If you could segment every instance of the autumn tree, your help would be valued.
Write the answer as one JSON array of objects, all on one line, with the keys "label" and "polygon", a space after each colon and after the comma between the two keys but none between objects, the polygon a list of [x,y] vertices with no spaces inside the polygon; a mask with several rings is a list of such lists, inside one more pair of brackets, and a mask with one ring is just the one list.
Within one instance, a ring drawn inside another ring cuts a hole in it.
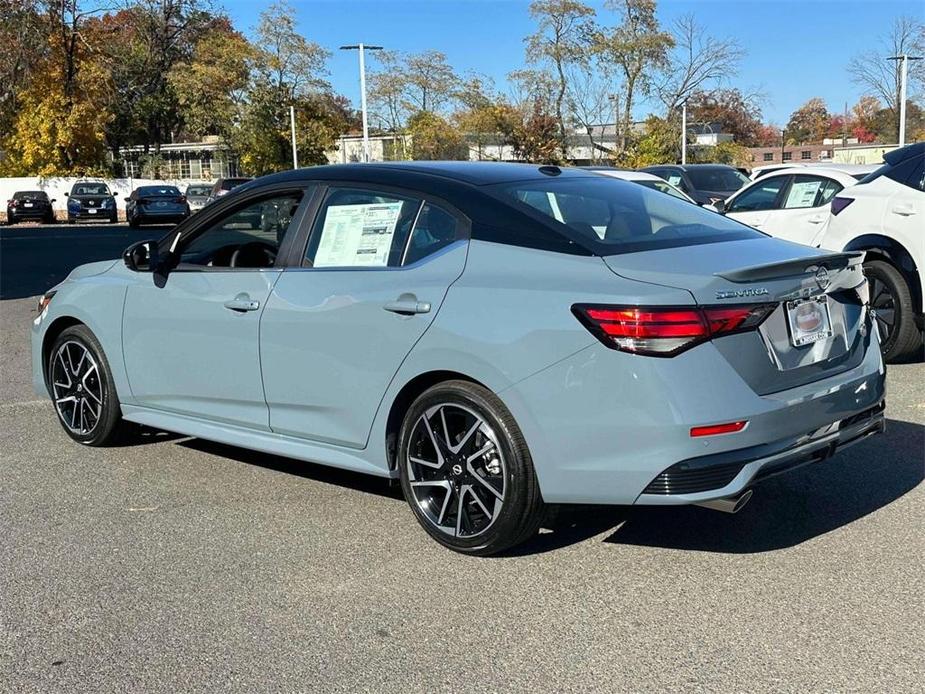
[{"label": "autumn tree", "polygon": [[6,0],[3,19],[0,23],[0,134],[9,132],[20,106],[19,92],[28,87],[29,79],[34,69],[48,53],[48,25],[36,0]]},{"label": "autumn tree", "polygon": [[587,63],[592,32],[591,18],[595,11],[577,0],[533,0],[528,11],[537,24],[537,31],[526,39],[528,61],[549,68],[555,82],[554,113],[558,126],[558,135],[563,156],[567,147],[566,96],[569,86],[568,73],[571,67]]},{"label": "autumn tree", "polygon": [[105,103],[105,93],[108,76],[100,60],[99,47],[94,45],[85,33],[87,21],[93,13],[82,8],[79,0],[59,0],[48,5],[45,20],[47,24],[47,47],[30,71],[27,85],[16,94],[17,110],[12,119],[9,132],[2,144],[6,156],[0,164],[0,171],[7,175],[61,175],[98,172],[105,157],[104,129],[112,115],[100,105]]},{"label": "autumn tree", "polygon": [[596,53],[605,64],[613,64],[623,75],[623,87],[621,98],[623,111],[621,129],[624,148],[631,125],[636,96],[650,94],[654,75],[668,64],[668,50],[674,46],[674,40],[669,33],[662,31],[655,13],[656,5],[655,0],[608,0],[606,5],[618,13],[621,22],[616,27],[600,29],[596,32],[594,43]]},{"label": "autumn tree", "polygon": [[668,112],[676,109],[686,100],[697,94],[704,94],[718,88],[736,74],[745,51],[734,38],[718,38],[709,34],[706,28],[696,22],[693,14],[687,14],[674,21],[670,32],[674,45],[658,79],[655,90]]},{"label": "autumn tree", "polygon": [[[893,120],[893,127],[886,138],[895,142],[898,135],[901,69],[900,61],[889,61],[887,57],[904,55],[925,56],[925,24],[919,18],[903,16],[894,20],[889,33],[880,36],[876,48],[857,55],[849,62],[848,71],[853,81],[874,97],[882,101],[889,110]],[[921,91],[925,86],[925,61],[908,61],[907,99],[913,102],[921,98]]]},{"label": "autumn tree", "polygon": [[167,80],[176,95],[178,110],[184,131],[194,138],[210,135],[220,136],[227,140],[232,139],[232,130],[240,121],[242,112],[245,107],[253,66],[257,56],[256,50],[244,36],[231,28],[230,24],[216,29],[198,39],[188,60],[176,63],[172,68]]},{"label": "autumn tree", "polygon": [[744,95],[739,89],[732,88],[693,93],[688,100],[688,123],[720,123],[721,132],[732,134],[737,143],[747,146],[757,146],[760,139],[761,113],[757,95]]},{"label": "autumn tree", "polygon": [[785,128],[787,140],[793,144],[812,143],[821,142],[828,132],[831,117],[824,102],[821,98],[812,98],[791,114],[790,118]]}]

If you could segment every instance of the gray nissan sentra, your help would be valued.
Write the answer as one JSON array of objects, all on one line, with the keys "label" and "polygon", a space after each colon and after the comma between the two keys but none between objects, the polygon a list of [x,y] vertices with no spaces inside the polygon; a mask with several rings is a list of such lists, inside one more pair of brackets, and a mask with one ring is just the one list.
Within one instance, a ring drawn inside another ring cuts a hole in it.
[{"label": "gray nissan sentra", "polygon": [[266,176],[234,190],[158,240],[133,244],[122,259],[83,265],[42,297],[32,333],[36,391],[51,396],[62,427],[74,440],[89,445],[111,444],[127,421],[317,463],[398,479],[415,518],[434,539],[456,551],[487,556],[533,536],[551,504],[698,504],[730,512],[740,509],[760,480],[836,454],[841,448],[883,430],[884,371],[859,253],[833,253],[785,242],[665,194],[591,172],[530,165],[434,162],[327,166]]}]

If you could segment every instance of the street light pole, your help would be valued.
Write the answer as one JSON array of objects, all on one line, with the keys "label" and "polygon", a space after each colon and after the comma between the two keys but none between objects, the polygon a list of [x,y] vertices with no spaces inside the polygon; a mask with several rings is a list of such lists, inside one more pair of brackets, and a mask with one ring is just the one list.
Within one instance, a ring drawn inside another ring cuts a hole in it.
[{"label": "street light pole", "polygon": [[295,115],[294,106],[290,105],[291,141],[293,165],[293,169],[298,169],[298,159],[296,139],[296,134]]},{"label": "street light pole", "polygon": [[687,145],[686,141],[687,123],[687,102],[686,100],[682,102],[682,114],[681,137],[681,164],[686,166],[687,154]]},{"label": "street light pole", "polygon": [[363,158],[364,162],[368,162],[370,157],[366,89],[365,60],[365,50],[383,50],[383,46],[373,46],[360,43],[355,45],[347,45],[339,47],[342,50],[358,50],[359,56],[360,87],[361,91],[361,105],[363,136]]},{"label": "street light pole", "polygon": [[907,83],[908,61],[913,60],[921,60],[924,58],[917,56],[910,56],[906,54],[889,57],[888,60],[900,62],[900,102],[899,106],[900,114],[898,141],[900,147],[904,146],[905,142],[906,110],[907,90]]}]

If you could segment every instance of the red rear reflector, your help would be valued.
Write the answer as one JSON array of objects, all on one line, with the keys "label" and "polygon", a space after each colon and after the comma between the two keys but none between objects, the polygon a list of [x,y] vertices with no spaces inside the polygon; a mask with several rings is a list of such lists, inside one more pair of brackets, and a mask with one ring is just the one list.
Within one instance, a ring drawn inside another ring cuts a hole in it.
[{"label": "red rear reflector", "polygon": [[776,304],[754,304],[754,305],[695,308],[691,307],[635,307],[576,305],[572,308],[573,312],[586,327],[608,347],[629,352],[654,356],[672,356],[713,337],[750,330],[756,327],[776,308]]},{"label": "red rear reflector", "polygon": [[835,197],[832,201],[831,206],[831,212],[833,216],[836,216],[855,200],[852,198]]},{"label": "red rear reflector", "polygon": [[735,433],[743,430],[747,424],[747,420],[728,423],[695,427],[691,428],[690,433],[690,437],[697,437],[710,436],[724,434]]}]

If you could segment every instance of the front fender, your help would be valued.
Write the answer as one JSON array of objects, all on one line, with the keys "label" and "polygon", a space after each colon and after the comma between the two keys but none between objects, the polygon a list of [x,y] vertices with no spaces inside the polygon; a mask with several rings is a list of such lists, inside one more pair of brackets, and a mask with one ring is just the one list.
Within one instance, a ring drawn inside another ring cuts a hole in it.
[{"label": "front fender", "polygon": [[39,395],[47,396],[44,362],[46,346],[68,325],[77,322],[84,324],[91,330],[100,342],[110,367],[117,392],[121,402],[128,403],[132,401],[122,353],[122,318],[126,292],[130,279],[116,275],[92,273],[88,275],[79,267],[70,277],[56,288],[56,294],[46,310],[32,321],[32,366],[34,391]]}]

